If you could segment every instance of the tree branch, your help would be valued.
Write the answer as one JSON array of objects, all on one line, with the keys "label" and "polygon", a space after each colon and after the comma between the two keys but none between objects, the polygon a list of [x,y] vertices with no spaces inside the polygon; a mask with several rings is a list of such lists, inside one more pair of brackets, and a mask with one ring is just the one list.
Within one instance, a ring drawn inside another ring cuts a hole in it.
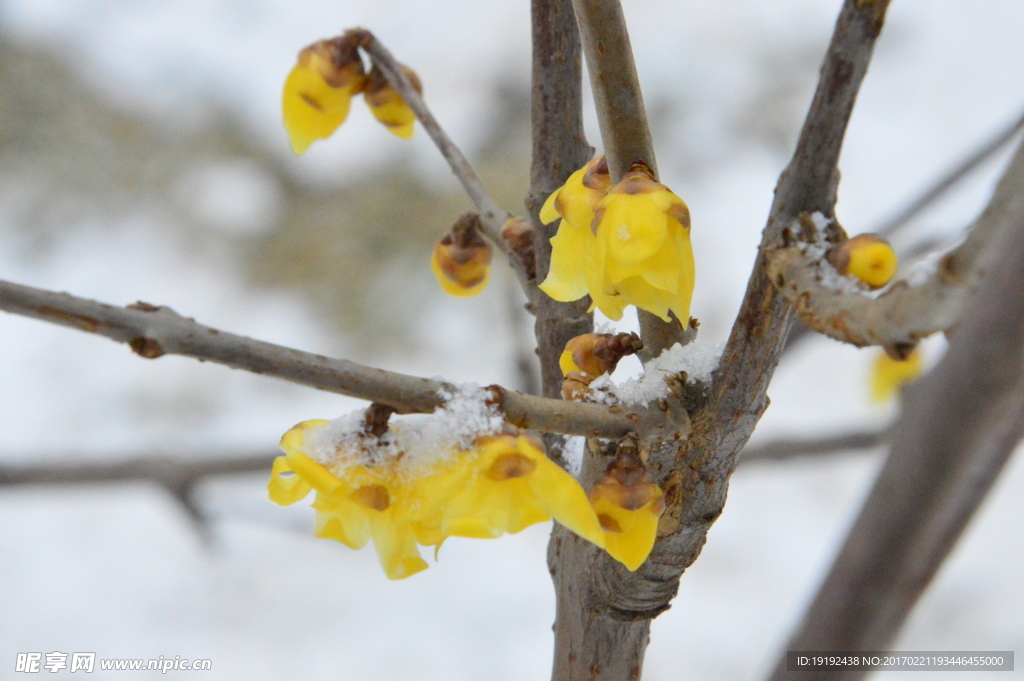
[{"label": "tree branch", "polygon": [[887,238],[892,236],[919,214],[944,195],[979,166],[1009,143],[1024,126],[1024,113],[1019,118],[986,141],[940,178],[917,198],[912,201],[873,231]]},{"label": "tree branch", "polygon": [[[906,391],[903,416],[896,428],[892,450],[837,558],[788,648],[795,650],[888,650],[911,610],[976,511],[1024,433],[1024,277],[1024,234],[1019,221],[952,339],[948,351],[935,369]],[[867,672],[787,672],[783,653],[772,679],[861,679]]]},{"label": "tree branch", "polygon": [[[369,367],[345,360],[329,358],[217,330],[181,316],[169,308],[140,303],[121,308],[73,296],[0,281],[0,310],[101,335],[129,345],[134,352],[147,359],[154,359],[166,354],[176,354],[282,379],[319,389],[388,405],[400,413],[430,413],[444,403],[444,395],[457,390],[456,386],[442,381],[416,377]],[[666,421],[659,409],[634,408],[616,408],[536,397],[491,386],[495,399],[510,422],[522,428],[546,432],[617,438],[640,428],[664,428]]]},{"label": "tree branch", "polygon": [[751,463],[784,461],[796,458],[807,458],[823,455],[829,455],[858,450],[872,449],[889,442],[891,438],[891,428],[855,431],[817,438],[807,437],[781,438],[757,445],[744,448],[738,463],[742,465]]},{"label": "tree branch", "polygon": [[[618,182],[633,162],[641,160],[648,164],[658,177],[654,148],[621,3],[617,0],[572,0],[578,18],[605,154],[613,182]],[[667,323],[645,310],[636,309],[644,346],[637,356],[646,363],[677,343],[686,344],[693,336],[685,333],[690,320],[677,320]]]},{"label": "tree branch", "polygon": [[459,148],[440,125],[404,72],[400,65],[387,48],[382,45],[370,31],[363,29],[353,29],[360,36],[360,45],[389,82],[408,104],[449,165],[453,173],[461,183],[477,210],[485,233],[505,254],[528,294],[533,294],[532,278],[515,252],[501,237],[501,229],[512,216],[495,202],[486,191],[469,162]]},{"label": "tree branch", "polygon": [[784,296],[792,302],[807,326],[832,338],[857,345],[911,346],[932,333],[955,326],[1001,250],[1003,242],[1024,222],[1024,143],[1022,143],[999,183],[988,206],[975,222],[963,243],[939,260],[937,268],[923,284],[912,285],[902,280],[878,297],[832,288],[822,281],[819,268],[831,268],[830,264],[806,252],[799,246],[784,247],[772,255],[768,272]]}]

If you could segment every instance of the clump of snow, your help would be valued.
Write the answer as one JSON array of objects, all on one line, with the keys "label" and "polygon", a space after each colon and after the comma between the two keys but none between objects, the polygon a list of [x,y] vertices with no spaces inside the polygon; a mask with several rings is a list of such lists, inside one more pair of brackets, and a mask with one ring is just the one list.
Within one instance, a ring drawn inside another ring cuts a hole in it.
[{"label": "clump of snow", "polygon": [[685,371],[689,379],[710,382],[712,373],[718,365],[725,343],[706,344],[696,341],[684,346],[677,343],[663,352],[660,356],[647,364],[644,373],[639,377],[629,379],[616,386],[607,374],[595,379],[590,385],[592,397],[595,401],[606,403],[619,403],[633,405],[644,405],[668,395],[669,389],[665,379],[670,376]]},{"label": "clump of snow", "polygon": [[582,466],[586,447],[586,438],[581,436],[566,436],[562,448],[562,455],[567,465],[567,470],[574,478],[578,478],[582,470]]},{"label": "clump of snow", "polygon": [[504,419],[496,405],[489,403],[492,394],[475,384],[458,385],[451,393],[442,392],[445,403],[431,414],[390,420],[388,431],[378,439],[365,433],[365,410],[357,410],[307,432],[305,453],[338,474],[351,465],[396,463],[399,474],[414,476],[436,464],[472,447],[474,441],[482,436],[497,433],[503,428]]}]

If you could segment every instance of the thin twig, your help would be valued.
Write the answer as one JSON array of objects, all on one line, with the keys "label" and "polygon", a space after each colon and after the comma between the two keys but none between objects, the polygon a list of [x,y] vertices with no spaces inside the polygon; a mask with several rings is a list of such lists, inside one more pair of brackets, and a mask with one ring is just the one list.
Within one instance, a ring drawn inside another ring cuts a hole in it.
[{"label": "thin twig", "polygon": [[114,462],[83,462],[79,460],[64,460],[47,463],[16,464],[0,463],[0,486],[33,485],[52,485],[114,483],[138,481],[151,481],[166,487],[176,487],[210,477],[264,472],[268,473],[276,454],[220,455],[191,459],[150,456],[132,458]]},{"label": "thin twig", "polygon": [[[348,361],[305,352],[217,330],[181,316],[169,308],[140,303],[122,308],[61,293],[0,281],[0,310],[98,334],[129,345],[134,352],[147,359],[154,359],[165,354],[175,354],[216,363],[390,406],[400,413],[431,413],[445,402],[445,394],[452,394],[458,387],[442,381],[416,377],[369,367]],[[522,428],[546,432],[618,438],[637,428],[664,428],[665,416],[657,409],[614,407],[541,398],[492,386],[491,391],[510,422]]]},{"label": "thin twig", "polygon": [[872,449],[888,442],[891,437],[891,428],[856,431],[818,438],[804,437],[781,438],[764,443],[744,448],[739,461],[741,465],[752,463],[784,461],[796,458],[806,458],[837,454],[851,451]]},{"label": "thin twig", "polygon": [[[890,454],[837,558],[787,649],[791,650],[886,650],[892,645],[905,620],[991,488],[1024,432],[1024,265],[1024,234],[1019,221],[955,334],[943,359],[930,373],[908,389]],[[772,678],[776,681],[793,678],[827,681],[862,679],[866,672],[787,672],[783,653]]]},{"label": "thin twig", "polygon": [[886,237],[890,237],[945,194],[979,166],[1009,143],[1024,126],[1024,115],[1021,115],[1017,120],[981,144],[978,148],[936,181],[916,199],[879,226],[874,232]]},{"label": "thin twig", "polygon": [[[577,15],[605,153],[613,182],[618,182],[634,161],[645,161],[658,177],[653,142],[621,4],[616,0],[572,0]],[[637,355],[645,363],[657,357],[666,349],[678,343],[685,345],[694,335],[686,333],[690,320],[676,320],[665,322],[655,315],[638,308],[637,313],[644,347]]]},{"label": "thin twig", "polygon": [[835,289],[822,282],[819,268],[832,267],[796,246],[781,249],[772,256],[769,268],[772,280],[797,309],[806,325],[830,337],[859,346],[882,345],[887,347],[912,346],[923,337],[955,326],[1001,250],[1001,245],[1024,221],[1024,142],[1017,150],[985,210],[973,224],[965,241],[940,259],[935,269],[922,284],[910,285],[905,281],[897,282],[888,291],[877,297],[854,291]]},{"label": "thin twig", "polygon": [[461,183],[478,211],[487,236],[504,250],[511,258],[516,259],[514,253],[507,249],[501,238],[501,228],[512,216],[498,205],[488,194],[469,162],[459,148],[440,125],[397,61],[387,48],[382,45],[371,32],[364,29],[354,29],[361,36],[360,44],[388,81],[410,107],[449,165],[453,173]]}]

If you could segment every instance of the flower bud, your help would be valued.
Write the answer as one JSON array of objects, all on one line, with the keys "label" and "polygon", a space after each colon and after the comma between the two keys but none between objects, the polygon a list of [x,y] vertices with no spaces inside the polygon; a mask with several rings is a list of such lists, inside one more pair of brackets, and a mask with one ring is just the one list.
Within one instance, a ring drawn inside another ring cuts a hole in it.
[{"label": "flower bud", "polygon": [[856,236],[829,252],[829,260],[841,274],[858,279],[873,289],[881,288],[890,282],[898,269],[898,260],[894,251],[887,241],[879,235],[867,233]]},{"label": "flower bud", "polygon": [[349,113],[351,97],[362,90],[365,79],[363,64],[357,49],[358,38],[351,33],[338,38],[318,41],[299,52],[298,62],[286,79],[282,97],[283,119],[294,153],[302,155],[315,140],[328,138],[344,121]]},{"label": "flower bud", "polygon": [[478,228],[479,220],[477,214],[470,212],[461,216],[451,230],[435,243],[431,259],[432,269],[443,290],[449,294],[458,297],[468,297],[477,294],[485,287],[489,277],[492,248],[482,237]]},{"label": "flower bud", "polygon": [[644,466],[639,457],[635,439],[627,435],[619,444],[615,459],[609,467],[603,480],[592,488],[588,496],[605,533],[605,548],[611,556],[623,564],[631,571],[635,571],[646,559],[652,549],[656,538],[658,521],[665,508],[664,495],[660,487],[649,480]]},{"label": "flower bud", "polygon": [[501,240],[519,259],[528,277],[532,279],[536,278],[536,260],[534,248],[534,236],[532,227],[529,221],[520,217],[511,217],[503,226],[501,232]]},{"label": "flower bud", "polygon": [[575,337],[567,343],[559,361],[564,376],[572,372],[583,372],[594,378],[614,371],[619,360],[624,356],[633,354],[643,347],[643,342],[636,333],[604,334],[591,333]]},{"label": "flower bud", "polygon": [[564,401],[585,401],[591,396],[590,383],[596,378],[584,372],[580,371],[571,371],[565,375],[561,388],[561,395]]},{"label": "flower bud", "polygon": [[[398,92],[375,64],[367,77],[364,89],[364,97],[374,116],[394,134],[405,139],[410,139],[413,135],[415,114]],[[416,72],[401,64],[401,69],[412,85],[416,92],[422,94],[422,86]]]}]

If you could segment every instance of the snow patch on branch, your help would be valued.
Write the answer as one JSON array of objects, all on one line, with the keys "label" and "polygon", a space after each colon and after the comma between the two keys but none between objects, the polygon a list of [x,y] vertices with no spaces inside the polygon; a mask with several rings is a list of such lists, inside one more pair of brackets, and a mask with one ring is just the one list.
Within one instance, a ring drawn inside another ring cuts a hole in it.
[{"label": "snow patch on branch", "polygon": [[725,346],[724,342],[707,344],[696,341],[687,345],[675,344],[645,366],[644,374],[636,378],[631,378],[617,385],[613,383],[607,373],[596,379],[590,384],[593,401],[610,404],[645,405],[669,395],[669,386],[665,379],[685,371],[689,380],[698,380],[710,384],[712,372],[716,369]]}]

